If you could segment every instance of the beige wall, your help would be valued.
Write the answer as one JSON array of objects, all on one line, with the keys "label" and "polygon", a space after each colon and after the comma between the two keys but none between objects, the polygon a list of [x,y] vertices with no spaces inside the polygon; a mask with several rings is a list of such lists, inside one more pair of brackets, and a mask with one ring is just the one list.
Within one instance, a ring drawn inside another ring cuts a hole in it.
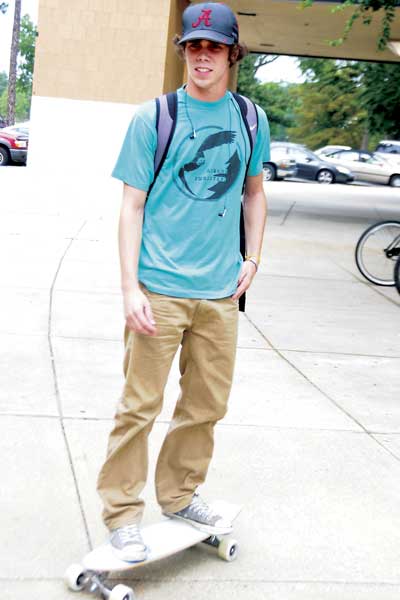
[{"label": "beige wall", "polygon": [[163,88],[163,92],[166,93],[174,90],[181,86],[184,80],[184,63],[177,55],[172,40],[176,33],[181,34],[181,29],[182,13],[189,4],[189,0],[171,0],[170,14],[167,45],[166,50],[165,73]]},{"label": "beige wall", "polygon": [[39,36],[37,42],[34,81],[34,95],[51,97],[136,104],[174,88],[182,83],[182,67],[171,46],[171,41],[185,0],[69,0],[39,0]]}]

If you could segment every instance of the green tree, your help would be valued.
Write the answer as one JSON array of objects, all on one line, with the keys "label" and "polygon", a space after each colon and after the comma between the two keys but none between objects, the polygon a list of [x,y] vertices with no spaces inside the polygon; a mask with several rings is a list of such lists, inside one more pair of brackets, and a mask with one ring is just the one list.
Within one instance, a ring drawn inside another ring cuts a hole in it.
[{"label": "green tree", "polygon": [[[24,91],[17,91],[16,97],[15,110],[15,120],[18,122],[26,121],[29,117],[30,106],[31,100],[31,96]],[[8,93],[6,88],[0,97],[0,116],[7,114],[8,98]]]},{"label": "green tree", "polygon": [[279,57],[275,55],[270,55],[251,53],[242,60],[239,65],[238,80],[237,88],[238,92],[251,98],[254,88],[258,86],[260,82],[256,76],[259,68],[276,60]]},{"label": "green tree", "polygon": [[297,94],[295,92],[297,85],[295,84],[289,85],[271,82],[258,85],[253,92],[252,99],[267,113],[270,127],[271,138],[275,140],[284,140],[288,138],[289,129],[295,125],[295,111],[298,100]]},{"label": "green tree", "polygon": [[294,92],[295,85],[291,86],[275,83],[262,83],[258,80],[256,75],[259,68],[264,65],[276,60],[276,56],[249,54],[240,64],[238,79],[238,92],[250,98],[265,110],[268,115],[272,139],[287,139],[287,129],[294,125],[294,108],[297,101],[297,98]]},{"label": "green tree", "polygon": [[329,143],[346,144],[363,148],[374,147],[377,140],[382,137],[400,137],[400,65],[396,64],[359,62],[316,59],[299,59],[300,67],[307,79],[306,83],[298,86],[298,91],[300,102],[295,111],[296,125],[289,132],[294,141],[301,141],[313,147]]},{"label": "green tree", "polygon": [[351,61],[343,61],[312,59],[300,59],[300,68],[307,78],[306,82],[297,86],[298,101],[294,111],[295,126],[289,129],[291,140],[303,143],[313,148],[330,143],[349,145],[360,147],[366,139],[365,133],[368,126],[367,112],[361,102],[361,89],[362,69],[359,63]]},{"label": "green tree", "polygon": [[362,66],[363,75],[362,79],[361,102],[366,108],[368,116],[368,127],[371,134],[398,139],[400,139],[400,64],[378,63],[364,63]]},{"label": "green tree", "polygon": [[19,48],[19,62],[18,67],[17,90],[25,90],[30,96],[32,92],[32,86],[35,51],[35,44],[37,33],[37,28],[30,19],[29,15],[25,15],[21,21]]},{"label": "green tree", "polygon": [[248,54],[239,64],[237,87],[237,92],[246,96],[250,97],[258,83],[255,74],[254,65],[257,55],[253,54]]},{"label": "green tree", "polygon": [[[15,103],[15,120],[20,121],[29,120],[31,102],[34,59],[37,28],[30,19],[29,15],[25,15],[21,20],[19,43],[19,50],[17,70],[17,75],[15,87],[16,92]],[[6,117],[8,109],[8,91],[7,93],[8,79],[6,73],[0,73],[0,116]]]},{"label": "green tree", "polygon": [[0,97],[3,93],[5,89],[6,91],[8,84],[8,78],[6,72],[0,72]]},{"label": "green tree", "polygon": [[19,41],[21,17],[21,8],[22,0],[15,0],[14,17],[13,23],[12,38],[10,56],[9,81],[8,86],[7,118],[8,125],[13,125],[15,122],[16,96],[17,65],[18,54],[19,50]]}]

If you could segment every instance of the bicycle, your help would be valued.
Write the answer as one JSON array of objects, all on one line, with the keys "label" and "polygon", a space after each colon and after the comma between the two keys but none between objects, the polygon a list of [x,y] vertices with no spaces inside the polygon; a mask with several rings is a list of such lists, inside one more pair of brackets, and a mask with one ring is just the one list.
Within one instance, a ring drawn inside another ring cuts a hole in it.
[{"label": "bicycle", "polygon": [[355,251],[355,258],[356,264],[361,274],[369,281],[377,285],[386,286],[395,286],[394,266],[398,267],[398,260],[400,257],[400,221],[392,220],[387,220],[375,224],[366,229],[358,240]]},{"label": "bicycle", "polygon": [[399,257],[396,262],[394,272],[395,285],[398,292],[400,295],[400,257]]}]

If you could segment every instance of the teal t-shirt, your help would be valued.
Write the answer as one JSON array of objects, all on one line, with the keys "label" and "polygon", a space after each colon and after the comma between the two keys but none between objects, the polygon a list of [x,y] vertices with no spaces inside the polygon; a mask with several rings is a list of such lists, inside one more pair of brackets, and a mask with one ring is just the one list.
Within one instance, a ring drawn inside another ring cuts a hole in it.
[{"label": "teal t-shirt", "polygon": [[[179,297],[216,299],[229,296],[235,292],[241,264],[239,225],[242,187],[250,151],[248,135],[238,105],[229,91],[217,102],[204,102],[193,98],[181,87],[178,91],[177,124],[165,162],[146,201],[138,272],[140,281],[152,292]],[[140,106],[131,121],[112,175],[129,185],[147,192],[154,178],[154,158],[157,142],[155,100]],[[254,176],[262,173],[262,164],[269,160],[269,129],[265,112],[257,106],[259,124],[257,136],[247,175]],[[190,139],[195,128],[196,137]]]}]

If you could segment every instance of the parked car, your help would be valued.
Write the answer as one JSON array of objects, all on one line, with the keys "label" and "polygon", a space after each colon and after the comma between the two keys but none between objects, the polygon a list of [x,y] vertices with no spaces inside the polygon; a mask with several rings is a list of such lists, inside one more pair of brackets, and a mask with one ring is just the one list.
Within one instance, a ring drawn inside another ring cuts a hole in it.
[{"label": "parked car", "polygon": [[8,126],[7,129],[9,131],[15,131],[19,133],[24,133],[29,136],[29,129],[30,123],[28,122],[23,122],[10,126]]},{"label": "parked car", "polygon": [[340,163],[345,165],[353,171],[356,180],[375,183],[387,184],[394,187],[400,187],[400,166],[387,160],[381,156],[362,150],[353,149],[341,151],[331,153],[331,154],[325,158],[334,164]]},{"label": "parked car", "polygon": [[16,125],[4,128],[0,130],[0,167],[5,166],[13,162],[18,163],[26,164],[29,139],[29,130],[25,124],[21,125]]},{"label": "parked car", "polygon": [[351,171],[345,166],[339,164],[335,165],[321,158],[309,150],[303,145],[286,142],[273,142],[271,145],[271,150],[284,152],[287,157],[296,160],[297,172],[296,176],[304,179],[315,180],[322,184],[347,183],[353,181],[354,177]]},{"label": "parked car", "polygon": [[383,153],[396,154],[400,155],[400,141],[392,140],[383,140],[378,143],[375,152]]},{"label": "parked car", "polygon": [[383,140],[378,143],[374,155],[380,158],[385,159],[394,164],[400,165],[400,141],[390,140]]},{"label": "parked car", "polygon": [[352,148],[350,146],[332,145],[327,145],[315,150],[315,154],[323,158],[326,154],[337,151],[342,150],[348,150]]},{"label": "parked car", "polygon": [[264,181],[281,180],[287,177],[296,175],[297,170],[296,161],[292,158],[288,157],[286,152],[282,152],[281,150],[271,146],[271,156],[269,161],[263,164]]}]

